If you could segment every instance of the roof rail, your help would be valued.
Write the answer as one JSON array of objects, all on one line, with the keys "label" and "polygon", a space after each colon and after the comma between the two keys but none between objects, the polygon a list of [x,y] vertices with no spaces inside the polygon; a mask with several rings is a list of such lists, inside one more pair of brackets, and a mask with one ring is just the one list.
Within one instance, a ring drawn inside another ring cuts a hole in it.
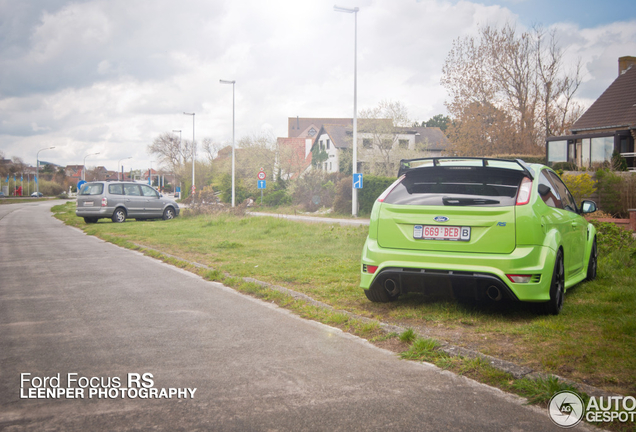
[{"label": "roof rail", "polygon": [[534,179],[534,171],[527,163],[520,159],[506,159],[490,158],[445,156],[447,157],[434,157],[410,159],[404,159],[400,161],[400,166],[398,176],[399,177],[408,172],[417,169],[427,168],[432,166],[436,167],[441,166],[440,161],[461,161],[465,160],[476,161],[481,161],[483,167],[489,167],[489,161],[504,162],[516,163],[530,179]]}]

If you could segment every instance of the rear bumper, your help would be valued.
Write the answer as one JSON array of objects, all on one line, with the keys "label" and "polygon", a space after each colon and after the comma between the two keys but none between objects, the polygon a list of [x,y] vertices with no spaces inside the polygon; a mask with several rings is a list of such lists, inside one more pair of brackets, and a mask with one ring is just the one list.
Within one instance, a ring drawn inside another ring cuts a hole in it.
[{"label": "rear bumper", "polygon": [[[429,292],[442,289],[450,289],[458,296],[480,298],[485,298],[490,287],[497,287],[491,293],[499,292],[502,298],[525,301],[549,301],[549,291],[556,253],[547,246],[518,246],[511,254],[484,254],[433,252],[381,248],[375,239],[367,239],[362,256],[361,277],[360,287],[368,289],[374,284],[383,284],[390,277],[397,284],[402,294],[409,292]],[[508,279],[507,274],[522,275],[532,275],[532,281],[528,283],[513,283]],[[370,265],[379,267],[374,274],[366,273],[365,268]]]},{"label": "rear bumper", "polygon": [[113,212],[115,208],[109,207],[77,207],[76,210],[76,216],[81,217],[90,217],[107,218],[112,217]]}]

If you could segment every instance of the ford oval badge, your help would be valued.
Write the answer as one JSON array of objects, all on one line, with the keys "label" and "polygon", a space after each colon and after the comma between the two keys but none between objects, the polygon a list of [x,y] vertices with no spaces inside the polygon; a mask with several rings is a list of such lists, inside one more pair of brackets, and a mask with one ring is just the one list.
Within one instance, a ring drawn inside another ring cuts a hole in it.
[{"label": "ford oval badge", "polygon": [[439,222],[446,222],[450,219],[448,217],[442,216],[438,216],[434,218],[434,221]]}]

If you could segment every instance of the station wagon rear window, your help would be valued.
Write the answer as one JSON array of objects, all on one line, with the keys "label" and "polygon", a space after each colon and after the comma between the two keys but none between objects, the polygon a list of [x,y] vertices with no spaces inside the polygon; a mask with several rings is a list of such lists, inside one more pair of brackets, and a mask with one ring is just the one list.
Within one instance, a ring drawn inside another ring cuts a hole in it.
[{"label": "station wagon rear window", "polygon": [[385,197],[384,203],[402,205],[451,206],[514,206],[519,186],[524,175],[522,171],[489,167],[469,166],[452,166],[442,167],[438,166],[419,169],[407,172],[405,178]]},{"label": "station wagon rear window", "polygon": [[82,188],[79,194],[83,196],[88,195],[101,195],[103,192],[103,184],[101,183],[86,183]]}]

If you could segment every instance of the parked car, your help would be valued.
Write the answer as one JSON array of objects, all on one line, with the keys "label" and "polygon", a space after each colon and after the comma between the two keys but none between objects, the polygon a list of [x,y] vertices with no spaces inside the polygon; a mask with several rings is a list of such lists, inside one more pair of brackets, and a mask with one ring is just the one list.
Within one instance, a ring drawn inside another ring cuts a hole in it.
[{"label": "parked car", "polygon": [[5,192],[0,191],[0,198],[4,198],[7,196],[3,193]]},{"label": "parked car", "polygon": [[76,215],[84,218],[86,223],[95,223],[102,218],[110,218],[113,222],[122,223],[128,218],[143,219],[161,218],[165,220],[172,219],[179,215],[180,209],[175,201],[162,195],[149,185],[132,182],[114,181],[116,182],[97,181],[84,184],[79,192],[77,200]]},{"label": "parked car", "polygon": [[43,194],[40,192],[33,192],[31,195],[31,197],[43,197]]},{"label": "parked car", "polygon": [[597,263],[596,229],[582,215],[596,210],[596,203],[585,200],[579,207],[563,182],[553,170],[541,164],[528,165],[521,160],[443,157],[401,161],[399,177],[377,200],[372,210],[369,232],[362,254],[361,283],[368,299],[375,302],[390,302],[409,292],[426,292],[433,288],[448,287],[456,297],[498,301],[504,299],[542,303],[540,307],[545,313],[558,314],[562,308],[565,290],[586,279],[591,280],[596,277]]}]

